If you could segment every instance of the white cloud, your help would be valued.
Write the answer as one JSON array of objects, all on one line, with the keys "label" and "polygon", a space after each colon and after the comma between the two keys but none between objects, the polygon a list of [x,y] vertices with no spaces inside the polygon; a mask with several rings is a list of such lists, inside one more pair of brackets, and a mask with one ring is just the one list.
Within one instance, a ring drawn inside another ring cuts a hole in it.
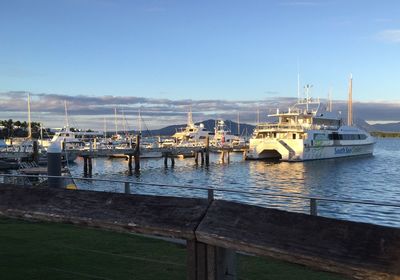
[{"label": "white cloud", "polygon": [[400,43],[400,29],[387,29],[389,30],[384,30],[378,33],[378,38],[379,40],[387,42]]}]

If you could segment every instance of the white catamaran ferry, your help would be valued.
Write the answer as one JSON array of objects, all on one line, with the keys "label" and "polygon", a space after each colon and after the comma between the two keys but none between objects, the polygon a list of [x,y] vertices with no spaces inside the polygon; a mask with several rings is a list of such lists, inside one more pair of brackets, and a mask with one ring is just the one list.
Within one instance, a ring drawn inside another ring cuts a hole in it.
[{"label": "white catamaran ferry", "polygon": [[248,159],[279,159],[283,161],[301,161],[365,155],[372,155],[375,142],[374,138],[367,132],[352,125],[352,102],[351,91],[352,81],[350,79],[348,120],[348,124],[344,125],[340,117],[329,110],[318,100],[314,100],[308,98],[301,100],[286,112],[280,113],[278,109],[276,113],[268,116],[279,118],[277,123],[265,123],[257,125],[252,137],[246,157]]}]

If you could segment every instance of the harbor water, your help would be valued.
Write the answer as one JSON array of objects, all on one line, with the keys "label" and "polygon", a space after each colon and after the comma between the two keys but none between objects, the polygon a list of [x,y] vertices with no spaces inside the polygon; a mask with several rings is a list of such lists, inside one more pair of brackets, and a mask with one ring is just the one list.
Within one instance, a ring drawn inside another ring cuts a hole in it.
[{"label": "harbor water", "polygon": [[[93,160],[93,178],[119,180],[127,180],[131,182],[132,193],[196,197],[207,197],[207,193],[202,190],[194,190],[157,186],[142,185],[145,183],[153,183],[183,186],[209,187],[224,190],[234,190],[256,192],[258,194],[245,194],[236,192],[220,191],[215,192],[216,198],[246,203],[264,207],[269,207],[298,212],[309,213],[309,200],[286,196],[313,196],[332,199],[347,200],[370,200],[382,203],[396,204],[400,205],[400,139],[377,139],[374,155],[365,157],[334,159],[292,163],[284,162],[244,161],[241,153],[231,154],[230,163],[221,163],[219,154],[211,154],[209,168],[196,165],[193,158],[175,159],[175,167],[164,167],[164,159],[141,159],[141,174],[129,174],[127,161],[123,159],[98,158]],[[400,227],[400,208],[389,206],[380,206],[324,201],[318,201],[318,215],[348,220],[365,222],[389,226]],[[124,192],[123,183],[76,181],[78,188],[101,191]],[[72,176],[83,177],[83,160],[79,158],[70,166]]]}]

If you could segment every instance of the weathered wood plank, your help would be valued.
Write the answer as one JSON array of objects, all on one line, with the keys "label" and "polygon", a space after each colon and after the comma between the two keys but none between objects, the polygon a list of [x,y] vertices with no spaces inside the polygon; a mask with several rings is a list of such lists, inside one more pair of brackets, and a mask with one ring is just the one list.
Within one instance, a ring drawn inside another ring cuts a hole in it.
[{"label": "weathered wood plank", "polygon": [[268,256],[321,269],[345,274],[354,278],[365,279],[400,279],[400,229],[355,222],[344,221],[252,206],[223,201],[213,201],[196,232],[197,241],[220,247],[231,248],[245,252]]},{"label": "weathered wood plank", "polygon": [[195,238],[194,231],[206,210],[208,202],[204,199],[194,199],[138,195],[87,191],[80,190],[76,191],[61,189],[41,188],[23,187],[0,185],[0,214],[9,217],[19,217],[78,224],[120,231],[125,231],[158,235],[191,240]]},{"label": "weathered wood plank", "polygon": [[[136,195],[58,189],[23,187],[0,185],[0,215],[70,223],[115,230],[141,233],[188,239],[188,253],[192,252],[188,259],[188,278],[202,279],[213,274],[214,261],[218,272],[222,266],[218,261],[226,258],[218,256],[219,248],[226,248],[273,257],[329,271],[337,272],[361,279],[400,279],[400,229],[332,219],[246,205],[223,201],[212,201],[209,207],[206,199],[198,199]],[[206,249],[216,246],[216,254]],[[202,244],[203,248],[199,248],[198,244]]]}]

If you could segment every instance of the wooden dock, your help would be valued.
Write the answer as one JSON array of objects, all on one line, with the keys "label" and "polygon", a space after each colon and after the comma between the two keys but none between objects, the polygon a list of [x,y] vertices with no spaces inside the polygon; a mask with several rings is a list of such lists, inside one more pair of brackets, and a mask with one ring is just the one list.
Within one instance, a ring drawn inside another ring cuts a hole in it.
[{"label": "wooden dock", "polygon": [[340,273],[355,279],[400,279],[400,229],[363,223],[346,221],[253,206],[218,200],[151,196],[85,191],[74,191],[61,189],[21,187],[2,184],[0,188],[0,215],[8,217],[30,219],[77,224],[83,226],[102,228],[117,231],[131,232],[185,239],[188,253],[187,266],[188,279],[198,280],[215,279],[235,279],[234,254],[236,250],[262,256],[269,256],[322,270]]}]

